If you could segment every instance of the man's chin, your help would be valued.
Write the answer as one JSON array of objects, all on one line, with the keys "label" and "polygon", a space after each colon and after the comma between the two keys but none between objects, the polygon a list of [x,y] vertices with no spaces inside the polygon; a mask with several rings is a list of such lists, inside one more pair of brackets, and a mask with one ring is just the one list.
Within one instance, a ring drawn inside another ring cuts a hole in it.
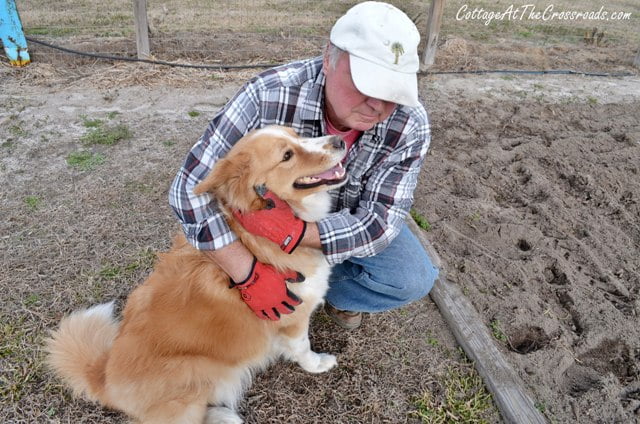
[{"label": "man's chin", "polygon": [[362,131],[367,131],[373,128],[378,122],[379,121],[375,120],[373,121],[359,121],[355,123],[354,124],[351,128],[355,130]]}]

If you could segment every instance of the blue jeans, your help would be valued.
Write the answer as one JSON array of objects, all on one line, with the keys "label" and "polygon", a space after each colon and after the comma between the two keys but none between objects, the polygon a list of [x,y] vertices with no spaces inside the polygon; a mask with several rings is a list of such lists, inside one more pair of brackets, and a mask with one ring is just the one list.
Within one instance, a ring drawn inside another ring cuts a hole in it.
[{"label": "blue jeans", "polygon": [[358,258],[354,257],[333,267],[329,280],[329,290],[326,296],[328,303],[338,309],[343,310],[363,312],[379,312],[399,307],[426,296],[431,289],[438,275],[438,270],[432,263],[422,245],[405,224],[396,238],[380,253],[372,257]]}]

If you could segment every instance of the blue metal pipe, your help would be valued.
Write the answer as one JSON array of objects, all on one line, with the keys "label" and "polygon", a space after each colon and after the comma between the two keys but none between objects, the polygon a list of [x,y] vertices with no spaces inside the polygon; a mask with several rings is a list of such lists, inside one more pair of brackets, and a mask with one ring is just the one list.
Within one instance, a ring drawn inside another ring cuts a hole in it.
[{"label": "blue metal pipe", "polygon": [[18,66],[24,66],[30,63],[30,58],[27,47],[27,43],[23,31],[16,5],[14,0],[0,0],[0,39],[4,47],[4,51],[9,59],[11,65]]}]

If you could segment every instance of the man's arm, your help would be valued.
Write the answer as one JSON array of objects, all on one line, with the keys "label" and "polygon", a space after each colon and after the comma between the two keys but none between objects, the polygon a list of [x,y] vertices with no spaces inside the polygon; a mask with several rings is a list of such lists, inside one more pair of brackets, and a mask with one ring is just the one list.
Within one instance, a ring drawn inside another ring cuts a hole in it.
[{"label": "man's arm", "polygon": [[425,123],[412,131],[408,131],[409,136],[396,142],[392,133],[389,140],[383,140],[385,148],[394,148],[384,161],[378,162],[366,179],[366,185],[360,186],[357,180],[348,182],[352,187],[346,186],[346,194],[356,192],[360,194],[358,200],[351,198],[346,200],[348,207],[338,211],[317,222],[323,252],[329,264],[337,264],[352,257],[366,257],[375,255],[386,247],[400,231],[413,201],[413,193],[417,183],[420,170],[429,146],[430,136],[425,113]]},{"label": "man's arm", "polygon": [[253,260],[253,254],[243,245],[241,241],[237,240],[222,248],[215,250],[202,251],[205,255],[223,270],[232,280],[237,282],[245,280],[251,271]]},{"label": "man's arm", "polygon": [[237,236],[232,232],[216,202],[210,194],[195,195],[193,190],[210,172],[220,158],[225,156],[235,143],[243,136],[258,125],[259,117],[258,96],[255,85],[250,82],[244,86],[228,104],[213,118],[203,135],[188,154],[183,165],[175,177],[169,193],[169,202],[181,224],[187,240],[196,248],[204,251],[217,250],[225,247],[237,240]]},{"label": "man's arm", "polygon": [[317,224],[314,222],[307,222],[307,228],[304,236],[300,244],[300,245],[313,248],[320,249],[322,248],[320,240],[319,232]]}]

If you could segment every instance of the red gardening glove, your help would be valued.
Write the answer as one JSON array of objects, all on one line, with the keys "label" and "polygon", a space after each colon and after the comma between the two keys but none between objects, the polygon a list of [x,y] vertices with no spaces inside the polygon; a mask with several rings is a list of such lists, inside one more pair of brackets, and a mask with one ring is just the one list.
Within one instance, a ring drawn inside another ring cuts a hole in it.
[{"label": "red gardening glove", "polygon": [[289,205],[268,190],[263,197],[268,200],[269,205],[264,209],[243,214],[238,211],[233,212],[234,216],[246,230],[255,235],[262,236],[279,245],[282,251],[290,254],[297,247],[304,236],[306,229],[306,222],[295,216]]},{"label": "red gardening glove", "polygon": [[280,273],[271,266],[260,262],[254,257],[251,271],[248,277],[244,281],[237,283],[231,280],[230,288],[236,287],[240,291],[242,300],[248,305],[259,318],[276,321],[280,319],[281,314],[290,314],[295,310],[294,306],[300,305],[303,301],[288,289],[285,282],[300,282],[304,281],[304,276],[298,272],[292,271],[285,273]]}]

